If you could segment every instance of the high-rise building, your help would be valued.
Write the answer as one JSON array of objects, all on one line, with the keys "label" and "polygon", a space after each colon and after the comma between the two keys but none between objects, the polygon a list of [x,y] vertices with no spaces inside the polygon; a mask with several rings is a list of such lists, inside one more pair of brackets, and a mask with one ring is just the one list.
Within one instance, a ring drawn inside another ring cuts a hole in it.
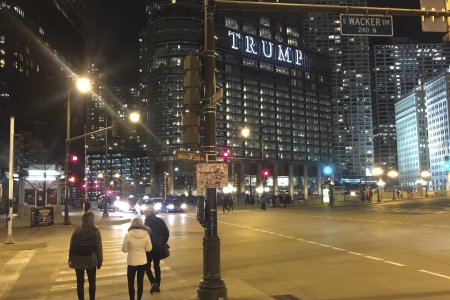
[{"label": "high-rise building", "polygon": [[[116,196],[125,196],[143,194],[145,188],[149,183],[150,175],[147,149],[145,127],[141,125],[146,123],[146,100],[138,86],[117,86],[109,88],[108,84],[104,79],[104,71],[106,67],[106,60],[99,58],[89,60],[88,69],[93,91],[86,106],[86,132],[89,133],[104,129],[105,131],[90,135],[86,139],[86,173],[87,187],[90,197],[96,197],[108,190]],[[141,117],[140,121],[135,124],[129,122],[129,115],[134,112],[138,112]]]},{"label": "high-rise building", "polygon": [[422,84],[395,102],[395,114],[396,138],[398,154],[398,163],[399,183],[402,188],[410,187],[411,188],[415,187],[418,179],[422,171],[429,170],[430,162],[428,143],[428,136],[427,109],[425,103],[425,92]]},{"label": "high-rise building", "polygon": [[418,85],[419,81],[424,82],[432,78],[446,70],[450,65],[450,47],[439,44],[427,44],[405,43],[405,39],[393,39],[393,44],[387,45],[374,45],[372,52],[372,102],[373,120],[375,163],[381,165],[392,167],[397,166],[397,150],[394,103],[407,94]]},{"label": "high-rise building", "polygon": [[[373,164],[373,147],[372,114],[370,85],[369,38],[365,36],[343,36],[340,32],[339,14],[327,13],[307,13],[303,19],[303,36],[305,48],[330,56],[332,97],[333,127],[333,155],[336,171],[336,178],[341,179],[360,179],[370,174]],[[346,5],[359,6],[367,6],[367,0],[346,2],[335,0],[308,0],[300,2],[310,4]]]},{"label": "high-rise building", "polygon": [[[23,130],[32,131],[34,135],[44,140],[44,147],[59,137],[62,144],[65,137],[64,125],[65,121],[65,115],[58,112],[63,112],[70,79],[79,69],[81,65],[84,41],[86,0],[49,0],[37,1],[15,0],[5,0],[0,2],[0,139],[8,133],[9,123],[9,116],[16,116],[16,132]],[[53,126],[60,123],[62,126]]]},{"label": "high-rise building", "polygon": [[[227,147],[235,158],[230,164],[233,182],[240,195],[245,192],[255,194],[254,189],[261,181],[261,168],[272,169],[268,184],[273,193],[304,194],[320,192],[321,182],[321,165],[331,161],[331,95],[328,57],[308,51],[301,47],[300,20],[297,16],[288,18],[274,14],[241,13],[218,13],[216,19],[217,85],[224,89],[224,97],[219,102],[217,117],[217,152]],[[193,185],[192,163],[175,159],[175,151],[183,147],[182,135],[183,95],[183,60],[185,55],[202,50],[203,6],[200,1],[180,1],[173,4],[167,1],[153,1],[147,5],[148,23],[142,48],[147,50],[144,57],[146,62],[143,74],[146,79],[149,117],[150,143],[149,153],[154,164],[154,194],[160,193],[165,171],[169,177],[169,193],[177,194],[184,193]],[[252,134],[246,139],[240,133],[243,127],[249,127]]]},{"label": "high-rise building", "polygon": [[444,190],[449,189],[448,172],[445,167],[446,157],[450,156],[450,135],[449,131],[450,113],[450,73],[446,72],[424,83],[424,88],[426,96],[427,125],[428,129],[428,141],[431,181],[432,188],[436,190]]}]

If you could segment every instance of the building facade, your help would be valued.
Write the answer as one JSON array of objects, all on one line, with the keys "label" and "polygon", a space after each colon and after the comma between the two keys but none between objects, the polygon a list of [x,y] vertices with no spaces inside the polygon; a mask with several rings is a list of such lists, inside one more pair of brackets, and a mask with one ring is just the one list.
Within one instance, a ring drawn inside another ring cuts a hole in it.
[{"label": "building facade", "polygon": [[449,104],[450,96],[450,73],[447,72],[429,81],[424,84],[424,88],[426,95],[426,103],[428,126],[429,152],[431,180],[431,185],[433,189],[444,190],[449,188],[448,171],[444,169],[445,156],[450,156],[449,145],[450,138],[449,131],[450,108]]},{"label": "building facade", "polygon": [[450,47],[439,44],[427,44],[405,43],[405,39],[393,40],[393,45],[374,45],[372,53],[372,90],[374,143],[375,159],[375,164],[391,167],[395,167],[398,161],[397,150],[394,103],[408,93],[418,85],[419,81],[424,82],[433,78],[438,74],[443,72],[450,64]]},{"label": "building facade", "polygon": [[51,126],[50,124],[65,124],[65,116],[54,112],[64,110],[65,101],[69,85],[68,78],[80,69],[83,50],[85,26],[86,0],[71,1],[65,0],[52,1],[48,0],[41,1],[5,0],[0,3],[0,131],[1,137],[8,133],[9,123],[9,116],[16,116],[16,131],[29,130],[44,140],[45,145],[55,140],[55,135],[64,140],[64,126]]},{"label": "building facade", "polygon": [[428,143],[428,134],[427,111],[425,103],[425,92],[422,84],[395,102],[395,116],[396,136],[398,159],[398,163],[399,183],[401,188],[411,187],[415,187],[422,171],[430,169],[430,161]]},{"label": "building facade", "polygon": [[[370,174],[373,164],[373,143],[371,93],[369,53],[369,39],[365,36],[343,36],[340,32],[339,15],[330,13],[308,13],[303,16],[303,36],[305,48],[330,56],[332,95],[333,127],[333,157],[335,165],[337,179],[348,180],[361,179]],[[367,6],[367,0],[357,0],[350,3],[336,0],[307,0],[300,3],[315,4],[340,5]]]},{"label": "building facade", "polygon": [[[216,16],[217,84],[224,89],[224,97],[220,101],[217,114],[217,153],[226,148],[232,152],[230,178],[240,194],[245,192],[252,193],[261,180],[261,170],[268,167],[271,171],[269,185],[272,193],[307,194],[320,191],[321,182],[321,165],[331,161],[331,92],[327,57],[304,50],[301,46],[300,26],[297,17],[290,20],[262,14],[236,13],[220,14]],[[183,92],[183,59],[188,54],[202,50],[202,36],[203,4],[197,1],[177,1],[175,5],[164,1],[153,1],[147,6],[148,22],[144,40],[146,66],[143,73],[147,86],[150,138],[149,154],[154,164],[153,193],[160,194],[164,171],[169,174],[170,182],[169,192],[175,194],[190,193],[194,183],[193,175],[194,164],[187,161],[174,160],[175,151],[183,148],[182,138]],[[240,133],[243,127],[250,127],[251,135],[245,139]]]}]

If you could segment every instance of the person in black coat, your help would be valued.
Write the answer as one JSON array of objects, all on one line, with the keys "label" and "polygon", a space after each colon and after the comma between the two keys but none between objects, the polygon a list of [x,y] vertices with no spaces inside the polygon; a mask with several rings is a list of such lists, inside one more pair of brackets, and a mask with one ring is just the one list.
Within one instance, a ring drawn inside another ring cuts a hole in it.
[{"label": "person in black coat", "polygon": [[94,214],[91,212],[87,212],[82,217],[82,225],[74,230],[71,238],[69,252],[69,258],[68,263],[70,268],[74,268],[76,273],[77,283],[77,294],[79,300],[84,300],[84,272],[86,271],[88,277],[89,287],[89,298],[93,300],[95,299],[96,287],[96,270],[101,268],[103,259],[101,235],[99,230],[94,225]]},{"label": "person in black coat", "polygon": [[[169,231],[165,223],[162,219],[157,217],[155,211],[153,207],[148,207],[144,213],[146,217],[145,221],[145,225],[151,229],[150,237],[152,244],[152,250],[149,252],[147,252],[147,260],[146,273],[151,285],[150,293],[152,294],[155,292],[160,292],[161,277],[160,260],[166,257],[164,249],[167,245],[169,237]],[[151,267],[153,261],[154,277],[152,272]]]}]

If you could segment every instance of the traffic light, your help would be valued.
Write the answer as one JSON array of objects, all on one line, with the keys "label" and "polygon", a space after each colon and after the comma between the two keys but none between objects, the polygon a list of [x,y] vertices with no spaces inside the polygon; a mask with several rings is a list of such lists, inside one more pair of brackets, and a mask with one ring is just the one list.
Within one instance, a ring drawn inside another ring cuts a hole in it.
[{"label": "traffic light", "polygon": [[262,169],[262,177],[264,182],[266,182],[268,178],[270,175],[270,171],[268,169],[264,169],[263,171]]},{"label": "traffic light", "polygon": [[333,173],[333,167],[330,165],[325,165],[323,168],[323,173],[327,176],[332,175]]},{"label": "traffic light", "polygon": [[226,162],[227,162],[228,159],[231,158],[231,154],[230,150],[225,148],[226,149],[223,149],[220,153],[220,158],[221,156],[225,163]]},{"label": "traffic light", "polygon": [[77,180],[76,181],[76,176],[74,175],[70,175],[68,178],[69,183],[73,185],[74,184],[75,184]]},{"label": "traffic light", "polygon": [[446,172],[450,171],[450,158],[449,156],[445,156],[444,159],[444,165],[443,167],[444,171],[448,171]]},{"label": "traffic light", "polygon": [[72,153],[71,158],[72,163],[76,163],[78,160],[78,156],[75,154],[73,154]]},{"label": "traffic light", "polygon": [[[445,17],[436,17],[432,15],[426,16],[421,16],[422,32],[447,32],[447,21]],[[443,11],[447,10],[446,4],[446,0],[420,0],[421,9],[424,10]]]},{"label": "traffic light", "polygon": [[201,67],[201,59],[199,55],[192,54],[184,57],[184,74],[183,85],[184,89],[183,100],[183,104],[187,111],[183,114],[182,121],[183,128],[182,135],[182,140],[184,145],[198,147],[200,144],[200,118],[202,94]]}]

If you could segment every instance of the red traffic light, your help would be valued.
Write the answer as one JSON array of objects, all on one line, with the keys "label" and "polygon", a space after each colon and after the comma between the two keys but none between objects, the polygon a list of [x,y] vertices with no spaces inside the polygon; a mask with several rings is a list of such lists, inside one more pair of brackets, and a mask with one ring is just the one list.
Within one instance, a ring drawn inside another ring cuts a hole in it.
[{"label": "red traffic light", "polygon": [[262,171],[262,174],[264,178],[268,178],[266,177],[270,176],[270,171],[266,169]]},{"label": "red traffic light", "polygon": [[231,153],[229,149],[223,149],[220,154],[220,155],[223,159],[225,161],[231,157]]},{"label": "red traffic light", "polygon": [[71,158],[72,163],[73,162],[77,162],[78,160],[78,156],[76,155],[72,155]]}]

